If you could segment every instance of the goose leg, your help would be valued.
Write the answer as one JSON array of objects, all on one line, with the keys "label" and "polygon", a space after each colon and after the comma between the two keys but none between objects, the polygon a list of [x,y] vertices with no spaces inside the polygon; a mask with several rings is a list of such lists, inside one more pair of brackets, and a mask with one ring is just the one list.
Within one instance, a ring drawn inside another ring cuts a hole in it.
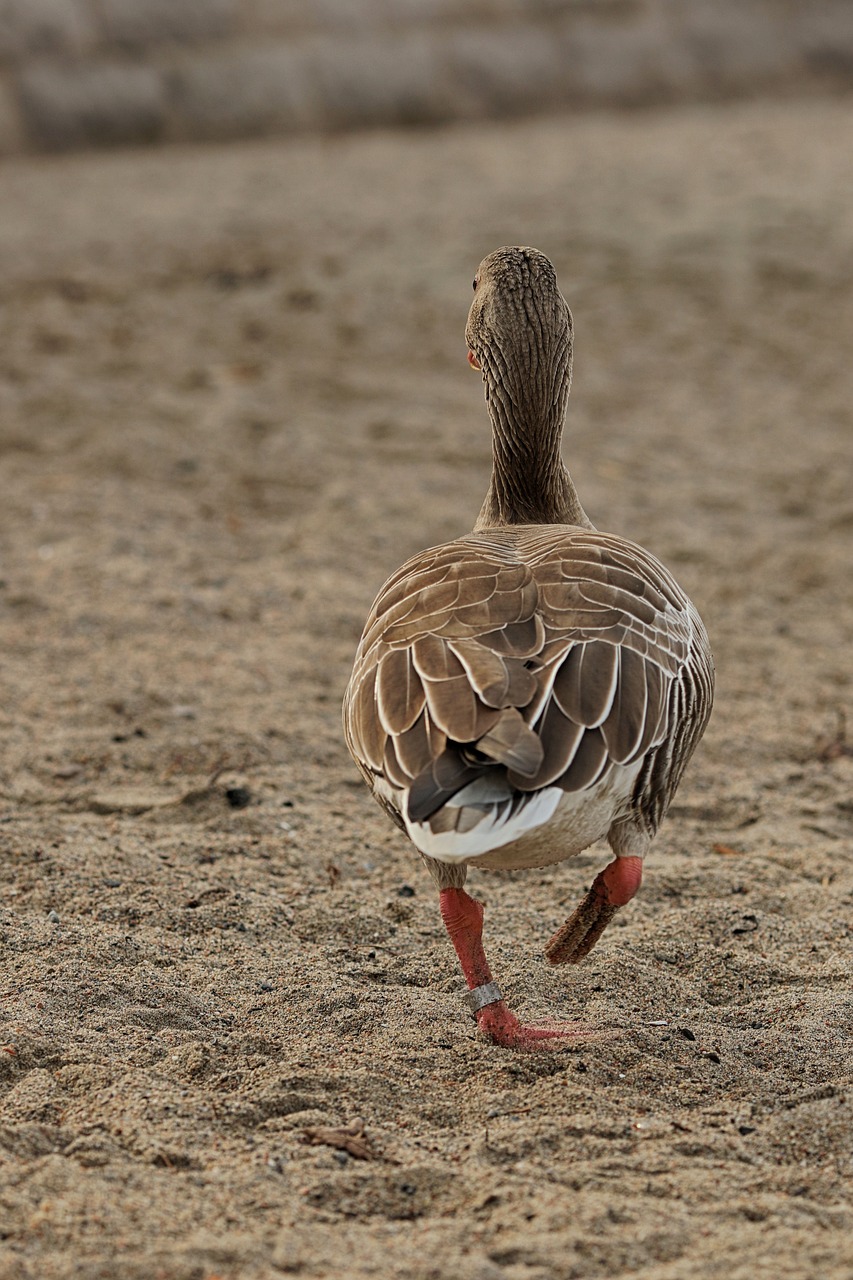
[{"label": "goose leg", "polygon": [[596,878],[586,896],[563,926],[555,933],[546,946],[545,954],[550,964],[577,963],[589,953],[619,908],[629,901],[637,891],[641,883],[643,859],[635,856],[622,856],[614,859]]},{"label": "goose leg", "polygon": [[[462,888],[446,888],[440,891],[440,909],[445,926],[456,951],[473,999],[472,1005],[479,1029],[502,1047],[525,1049],[557,1047],[548,1043],[558,1039],[590,1037],[596,1035],[579,1024],[548,1027],[534,1027],[522,1025],[504,1002],[492,977],[482,944],[483,904],[472,898]],[[488,1000],[480,1007],[476,1007],[481,1000]]]}]

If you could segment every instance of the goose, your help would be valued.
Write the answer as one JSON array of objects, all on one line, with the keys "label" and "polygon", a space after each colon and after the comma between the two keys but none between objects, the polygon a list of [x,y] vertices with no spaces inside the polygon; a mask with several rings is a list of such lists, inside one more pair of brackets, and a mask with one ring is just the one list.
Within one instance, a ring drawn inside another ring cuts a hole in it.
[{"label": "goose", "polygon": [[471,533],[414,555],[385,582],[370,609],[344,699],[343,718],[347,746],[374,797],[415,846],[438,889],[440,912],[467,981],[467,1002],[480,1031],[500,1046],[524,1050],[557,1047],[556,1040],[594,1034],[579,1023],[523,1025],[506,1004],[482,948],[484,905],[464,892],[467,869],[540,868],[570,858],[605,836],[614,855],[576,909],[545,947],[550,964],[581,962],[640,885],[645,856],[706,726],[713,701],[714,669],[707,633],[695,606],[661,562],[636,543],[596,529],[585,512],[561,456],[561,440],[572,375],[573,321],[550,260],[535,248],[512,246],[491,252],[478,267],[465,334],[470,365],[481,373],[492,428],[493,466],[485,501]]}]

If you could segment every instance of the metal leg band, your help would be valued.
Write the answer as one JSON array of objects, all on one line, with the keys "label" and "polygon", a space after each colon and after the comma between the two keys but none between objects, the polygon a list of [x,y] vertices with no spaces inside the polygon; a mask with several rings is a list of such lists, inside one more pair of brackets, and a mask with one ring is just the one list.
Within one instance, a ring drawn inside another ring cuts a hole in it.
[{"label": "metal leg band", "polygon": [[496,982],[490,981],[489,983],[483,984],[467,992],[464,998],[472,1014],[476,1015],[479,1010],[488,1005],[502,1000],[502,994]]}]

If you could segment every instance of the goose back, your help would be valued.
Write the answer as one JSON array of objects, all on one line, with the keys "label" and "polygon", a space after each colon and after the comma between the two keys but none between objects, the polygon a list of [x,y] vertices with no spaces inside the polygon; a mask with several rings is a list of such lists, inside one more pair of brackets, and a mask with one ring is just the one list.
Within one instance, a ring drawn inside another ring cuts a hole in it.
[{"label": "goose back", "polygon": [[[519,836],[518,813],[528,804],[530,824],[537,825],[548,808],[531,804],[545,793],[579,797],[622,780],[622,807],[654,835],[708,719],[713,693],[713,670],[707,636],[697,611],[662,563],[636,544],[584,527],[533,525],[488,528],[423,552],[408,561],[382,586],[369,615],[344,703],[344,727],[349,748],[375,795],[426,855],[450,861],[474,857]],[[483,849],[471,832],[482,828]]]}]

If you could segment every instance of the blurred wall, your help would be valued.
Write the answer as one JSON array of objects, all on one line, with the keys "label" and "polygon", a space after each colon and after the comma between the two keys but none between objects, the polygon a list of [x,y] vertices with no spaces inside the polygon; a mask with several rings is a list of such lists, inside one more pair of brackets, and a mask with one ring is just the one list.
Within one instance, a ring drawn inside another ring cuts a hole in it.
[{"label": "blurred wall", "polygon": [[0,152],[252,136],[284,131],[404,124],[512,114],[565,105],[623,105],[853,86],[853,0],[525,0],[0,0]]}]

